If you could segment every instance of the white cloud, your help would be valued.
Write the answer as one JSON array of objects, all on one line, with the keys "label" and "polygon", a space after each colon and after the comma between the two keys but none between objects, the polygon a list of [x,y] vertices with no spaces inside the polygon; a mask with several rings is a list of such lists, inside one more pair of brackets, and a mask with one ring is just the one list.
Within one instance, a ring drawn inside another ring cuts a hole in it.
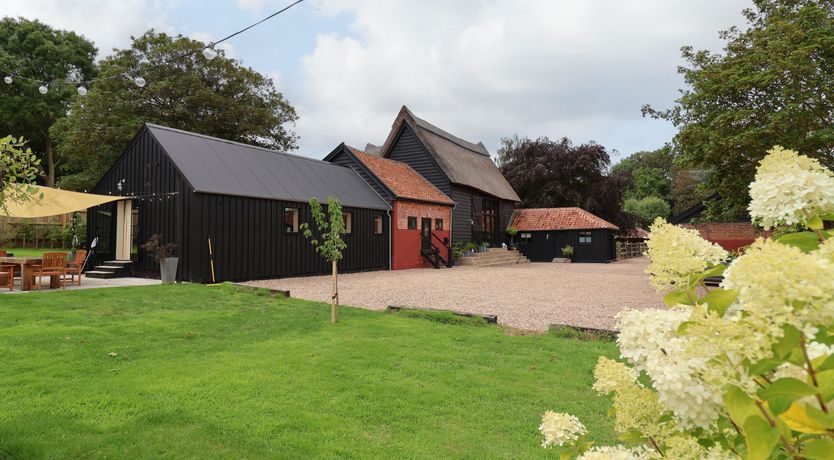
[{"label": "white cloud", "polygon": [[682,83],[675,70],[681,63],[679,48],[683,45],[715,49],[719,47],[718,30],[744,23],[740,11],[749,5],[749,0],[694,2],[683,0],[624,1],[474,0],[461,1],[427,0],[416,2],[407,0],[323,1],[320,13],[328,15],[346,12],[353,17],[349,35],[320,34],[314,50],[300,64],[304,84],[289,95],[301,115],[297,128],[304,153],[318,157],[343,140],[361,147],[368,141],[382,143],[400,106],[406,104],[418,115],[470,141],[483,140],[494,153],[500,137],[515,134],[535,136],[569,137],[576,142],[594,140],[627,154],[635,149],[658,147],[673,136],[670,125],[640,117],[641,104],[670,105]]},{"label": "white cloud", "polygon": [[122,48],[129,46],[131,35],[138,36],[151,27],[163,31],[170,31],[160,0],[75,0],[71,2],[59,0],[0,0],[0,11],[4,16],[21,17],[29,19],[37,19],[53,27],[74,31],[93,41],[99,50],[99,57],[109,55],[113,47]]}]

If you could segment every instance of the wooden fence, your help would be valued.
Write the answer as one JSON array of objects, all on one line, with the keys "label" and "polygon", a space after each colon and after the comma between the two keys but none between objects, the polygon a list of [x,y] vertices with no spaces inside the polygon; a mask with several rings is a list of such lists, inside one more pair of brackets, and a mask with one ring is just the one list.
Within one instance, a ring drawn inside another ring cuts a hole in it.
[{"label": "wooden fence", "polygon": [[[71,245],[72,234],[70,228],[72,224],[72,213],[55,216],[38,218],[22,218],[0,217],[0,248],[65,248]],[[86,238],[86,211],[80,211],[78,235],[82,240]]]},{"label": "wooden fence", "polygon": [[617,241],[616,246],[617,260],[619,260],[642,256],[646,252],[647,248],[645,241]]}]

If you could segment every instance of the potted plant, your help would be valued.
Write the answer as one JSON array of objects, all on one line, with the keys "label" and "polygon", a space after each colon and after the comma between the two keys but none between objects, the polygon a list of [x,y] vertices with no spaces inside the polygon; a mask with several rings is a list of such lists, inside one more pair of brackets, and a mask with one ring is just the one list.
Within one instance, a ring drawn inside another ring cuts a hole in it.
[{"label": "potted plant", "polygon": [[479,243],[479,252],[483,252],[481,253],[487,252],[487,251],[489,247],[489,242],[485,241],[483,241]]},{"label": "potted plant", "polygon": [[474,252],[477,246],[472,242],[468,242],[464,245],[463,249],[465,253],[464,255],[467,256],[471,256]]},{"label": "potted plant", "polygon": [[574,253],[574,249],[572,245],[567,245],[561,249],[562,255],[570,262]]},{"label": "potted plant", "polygon": [[509,242],[508,249],[513,250],[515,247],[514,239],[516,234],[518,233],[518,229],[514,227],[510,226],[506,231],[506,232],[509,237]]},{"label": "potted plant", "polygon": [[462,242],[456,242],[452,247],[452,257],[454,265],[460,265],[460,259],[464,256],[465,250],[464,252],[465,246]]},{"label": "potted plant", "polygon": [[158,262],[160,266],[161,278],[163,284],[170,284],[176,282],[176,277],[178,262],[178,257],[172,257],[173,252],[177,246],[176,244],[171,242],[162,244],[162,238],[160,234],[153,234],[150,239],[140,247],[147,252],[152,258]]}]

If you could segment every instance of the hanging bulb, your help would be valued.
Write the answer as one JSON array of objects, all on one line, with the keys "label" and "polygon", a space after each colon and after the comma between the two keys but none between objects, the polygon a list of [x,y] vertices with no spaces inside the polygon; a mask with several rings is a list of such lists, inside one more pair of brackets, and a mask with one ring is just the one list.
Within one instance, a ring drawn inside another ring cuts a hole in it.
[{"label": "hanging bulb", "polygon": [[7,84],[11,84],[13,82],[13,78],[11,76],[8,76],[4,77],[4,82]]},{"label": "hanging bulb", "polygon": [[68,117],[72,115],[72,111],[71,109],[66,111],[66,116],[68,116]]},{"label": "hanging bulb", "polygon": [[207,60],[211,60],[215,58],[217,55],[217,51],[212,47],[214,47],[214,43],[209,43],[202,51],[202,53]]},{"label": "hanging bulb", "polygon": [[78,86],[77,91],[80,96],[86,96],[88,92],[88,90],[83,86]]},{"label": "hanging bulb", "polygon": [[144,87],[146,84],[146,80],[140,76],[139,76],[134,79],[134,83],[140,88]]},{"label": "hanging bulb", "polygon": [[48,87],[45,85],[41,85],[38,89],[39,93],[43,95],[47,94],[48,90]]}]

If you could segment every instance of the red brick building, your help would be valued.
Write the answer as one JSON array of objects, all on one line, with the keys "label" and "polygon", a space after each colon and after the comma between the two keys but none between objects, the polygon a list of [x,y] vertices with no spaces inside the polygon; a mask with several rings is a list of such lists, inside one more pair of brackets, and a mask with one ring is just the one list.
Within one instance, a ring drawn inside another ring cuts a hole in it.
[{"label": "red brick building", "polygon": [[391,205],[392,213],[390,234],[391,242],[391,269],[422,268],[450,264],[450,252],[449,245],[451,232],[453,201],[408,165],[404,163],[384,158],[341,144],[324,159],[329,162],[352,168],[384,199]]},{"label": "red brick building", "polygon": [[670,219],[670,223],[697,230],[704,239],[721,246],[728,251],[734,251],[747,246],[754,242],[757,237],[768,234],[754,225],[749,216],[739,216],[736,220],[729,222],[700,222],[706,207],[703,202],[722,199],[718,193],[714,193],[705,199]]}]

